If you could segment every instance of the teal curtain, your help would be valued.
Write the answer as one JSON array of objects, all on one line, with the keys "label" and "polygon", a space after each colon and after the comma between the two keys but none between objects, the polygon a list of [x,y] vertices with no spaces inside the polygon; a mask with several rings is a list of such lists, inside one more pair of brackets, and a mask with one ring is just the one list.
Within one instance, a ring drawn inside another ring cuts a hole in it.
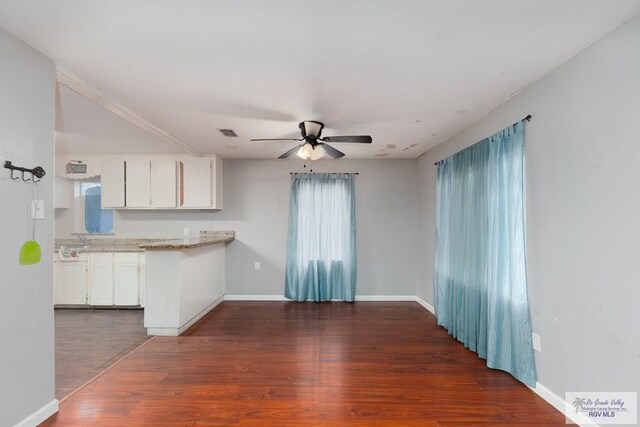
[{"label": "teal curtain", "polygon": [[437,176],[436,247],[434,280],[435,306],[438,324],[446,328],[450,334],[487,361],[489,367],[506,371],[527,385],[535,387],[536,375],[527,292],[525,238],[524,161],[524,123],[520,122],[438,163]]},{"label": "teal curtain", "polygon": [[308,174],[293,174],[291,180],[291,188],[285,283],[285,297],[298,301],[322,301],[335,299],[349,301],[354,301],[356,284],[356,248],[354,174],[312,173]]}]

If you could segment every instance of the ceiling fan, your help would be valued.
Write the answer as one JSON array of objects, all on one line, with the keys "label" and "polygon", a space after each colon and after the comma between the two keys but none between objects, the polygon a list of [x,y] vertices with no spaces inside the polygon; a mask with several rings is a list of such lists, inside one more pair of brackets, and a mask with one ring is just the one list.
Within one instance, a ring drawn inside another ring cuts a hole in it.
[{"label": "ceiling fan", "polygon": [[251,141],[304,141],[303,143],[296,146],[278,157],[278,159],[284,159],[290,157],[294,153],[305,160],[316,160],[322,158],[327,154],[336,160],[346,155],[344,153],[327,144],[328,142],[337,143],[372,143],[372,137],[367,135],[343,136],[334,136],[320,137],[324,127],[323,123],[316,121],[304,121],[299,123],[302,138],[298,139],[284,138],[251,139]]}]

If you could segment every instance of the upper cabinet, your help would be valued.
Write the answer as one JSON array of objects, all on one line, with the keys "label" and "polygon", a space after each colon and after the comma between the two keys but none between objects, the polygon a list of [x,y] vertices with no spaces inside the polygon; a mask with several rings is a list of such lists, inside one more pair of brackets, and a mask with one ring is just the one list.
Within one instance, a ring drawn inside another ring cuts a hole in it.
[{"label": "upper cabinet", "polygon": [[147,160],[127,160],[125,163],[125,206],[129,208],[150,208],[152,203],[151,184],[151,161]]},{"label": "upper cabinet", "polygon": [[103,208],[156,209],[221,209],[222,191],[221,159],[217,156],[212,158],[196,158],[178,161],[169,159],[104,161],[102,165],[102,180]]},{"label": "upper cabinet", "polygon": [[55,175],[55,183],[54,190],[55,196],[54,200],[55,204],[54,206],[56,209],[61,208],[67,208],[71,207],[72,203],[72,183],[67,179]]},{"label": "upper cabinet", "polygon": [[177,164],[175,160],[153,160],[151,171],[151,194],[152,206],[155,208],[177,208]]},{"label": "upper cabinet", "polygon": [[102,191],[101,195],[102,205],[103,208],[121,208],[125,207],[125,162],[122,160],[107,160],[102,162],[101,175],[101,181]]}]

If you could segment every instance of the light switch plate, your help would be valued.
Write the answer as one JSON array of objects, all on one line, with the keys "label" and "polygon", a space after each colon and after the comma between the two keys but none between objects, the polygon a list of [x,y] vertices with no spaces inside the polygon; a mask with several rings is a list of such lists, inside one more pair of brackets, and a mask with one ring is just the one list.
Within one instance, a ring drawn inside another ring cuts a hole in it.
[{"label": "light switch plate", "polygon": [[41,219],[39,220],[45,219],[44,212],[44,201],[42,200],[31,200],[31,218],[34,219]]},{"label": "light switch plate", "polygon": [[256,270],[260,270],[261,268],[260,262],[255,262],[254,265],[254,269]]},{"label": "light switch plate", "polygon": [[539,335],[534,333],[532,333],[532,337],[533,347],[535,351],[541,352],[541,339]]}]

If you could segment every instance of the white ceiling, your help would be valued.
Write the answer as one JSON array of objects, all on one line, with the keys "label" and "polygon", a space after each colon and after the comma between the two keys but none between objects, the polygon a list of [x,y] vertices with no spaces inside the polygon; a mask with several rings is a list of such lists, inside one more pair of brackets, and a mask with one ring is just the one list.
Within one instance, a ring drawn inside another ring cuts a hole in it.
[{"label": "white ceiling", "polygon": [[[121,0],[1,0],[0,5],[0,26],[39,50],[98,89],[202,153],[218,153],[226,157],[276,157],[295,143],[278,142],[266,143],[248,142],[251,137],[296,137],[299,120],[322,120],[327,126],[323,135],[370,134],[374,140],[370,147],[358,144],[334,144],[352,158],[366,158],[387,153],[387,158],[414,157],[466,127],[525,86],[531,84],[640,11],[640,0],[483,0],[348,1],[340,0],[225,0],[221,1]],[[65,88],[59,88],[58,150],[72,152],[163,152],[179,150],[139,130]],[[235,139],[223,137],[217,128],[234,128],[240,137]]]}]

